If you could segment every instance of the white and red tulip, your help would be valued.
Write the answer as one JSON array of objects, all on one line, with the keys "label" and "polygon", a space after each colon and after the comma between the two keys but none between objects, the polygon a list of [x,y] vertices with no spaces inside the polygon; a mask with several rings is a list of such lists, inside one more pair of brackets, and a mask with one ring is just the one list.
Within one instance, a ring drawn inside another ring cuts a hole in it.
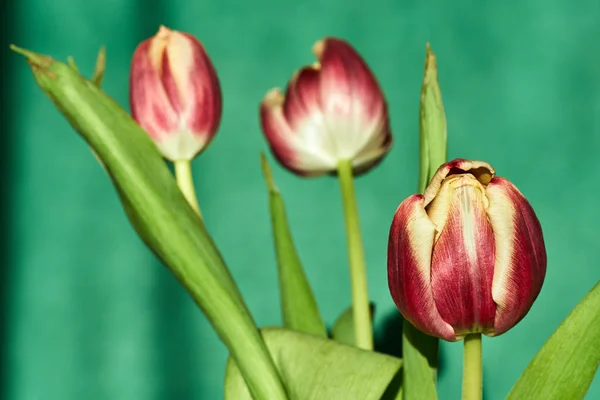
[{"label": "white and red tulip", "polygon": [[133,56],[130,74],[130,105],[133,118],[151,137],[164,157],[170,161],[190,160],[206,148],[216,133],[220,122],[222,107],[221,91],[217,75],[212,63],[202,44],[192,35],[161,26],[157,34],[139,44]]},{"label": "white and red tulip", "polygon": [[314,45],[312,49],[319,61],[313,65],[304,67],[294,75],[289,83],[285,95],[280,89],[273,89],[267,93],[261,104],[260,115],[262,128],[274,156],[284,167],[301,176],[315,176],[334,173],[340,161],[351,160],[355,173],[363,172],[375,165],[386,155],[392,143],[387,105],[382,91],[374,75],[366,63],[350,44],[338,38],[325,38]]},{"label": "white and red tulip", "polygon": [[402,202],[396,212],[390,231],[388,253],[388,281],[391,294],[398,308],[405,318],[425,333],[450,341],[461,340],[466,334],[480,332],[490,336],[500,335],[518,323],[528,312],[541,289],[546,274],[546,253],[541,226],[531,206],[518,189],[508,180],[496,176],[493,168],[485,162],[458,159],[440,166],[423,195],[413,195]]}]

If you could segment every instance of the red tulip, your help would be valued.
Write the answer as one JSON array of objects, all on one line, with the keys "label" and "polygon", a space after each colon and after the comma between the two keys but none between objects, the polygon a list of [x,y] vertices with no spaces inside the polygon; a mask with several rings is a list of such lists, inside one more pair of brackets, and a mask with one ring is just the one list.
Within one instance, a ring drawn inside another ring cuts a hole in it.
[{"label": "red tulip", "polygon": [[500,335],[518,323],[527,313],[540,292],[546,272],[546,254],[541,226],[531,206],[518,189],[506,179],[495,176],[495,170],[485,162],[458,159],[440,166],[423,195],[413,195],[401,203],[396,212],[390,231],[388,253],[388,281],[391,294],[397,306],[406,319],[425,333],[450,341],[460,340],[468,333],[481,332],[489,336]]},{"label": "red tulip", "polygon": [[365,171],[379,162],[388,151],[392,143],[386,102],[382,91],[375,77],[361,56],[344,40],[333,38],[327,38],[316,43],[312,49],[319,61],[314,65],[304,67],[294,75],[288,85],[285,95],[278,89],[269,90],[261,105],[260,112],[262,128],[276,159],[285,167],[298,175],[316,176],[335,172],[339,161],[351,159],[355,172]]},{"label": "red tulip", "polygon": [[161,26],[158,32],[155,36],[140,43],[133,56],[130,75],[130,104],[133,117],[147,132],[156,144],[163,156],[172,161],[191,160],[207,146],[215,135],[220,122],[222,107],[220,86],[216,72],[202,44],[194,36]]}]

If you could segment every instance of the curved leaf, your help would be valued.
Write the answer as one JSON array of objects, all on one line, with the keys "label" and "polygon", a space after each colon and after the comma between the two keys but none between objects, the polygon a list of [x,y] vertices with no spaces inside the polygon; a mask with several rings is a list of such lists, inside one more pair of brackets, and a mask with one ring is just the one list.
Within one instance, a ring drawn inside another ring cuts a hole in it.
[{"label": "curved leaf", "polygon": [[[174,179],[154,144],[147,135],[114,100],[101,91],[95,83],[80,76],[75,69],[42,55],[12,47],[27,58],[37,82],[75,129],[88,143],[102,161],[118,192],[127,214],[135,230],[147,245],[165,264],[189,293],[208,318],[218,334],[238,362],[256,400],[287,399],[286,393],[276,369],[237,287],[204,225],[185,200]],[[96,74],[97,83],[101,74]]]},{"label": "curved leaf", "polygon": [[[333,339],[341,343],[348,345],[354,346],[356,342],[355,343],[354,322],[354,315],[352,306],[349,306],[337,319],[333,325],[331,335]],[[373,321],[375,310],[375,304],[372,302],[370,302],[370,309],[371,321]]]},{"label": "curved leaf", "polygon": [[[264,339],[283,377],[292,400],[360,400],[401,399],[401,360],[393,357],[341,344],[335,341],[280,328],[266,328],[262,330]],[[252,400],[233,360],[228,359],[225,383],[225,400]]]},{"label": "curved leaf", "polygon": [[600,283],[597,283],[593,289],[585,296],[561,324],[532,360],[507,397],[508,400],[560,400],[567,399],[572,400],[583,399],[594,377],[600,363]]},{"label": "curved leaf", "polygon": [[261,157],[261,163],[269,195],[269,202],[274,240],[277,259],[280,293],[284,326],[291,329],[313,334],[327,338],[327,331],[321,316],[311,288],[296,250],[288,223],[283,199],[276,186],[264,153]]},{"label": "curved leaf", "polygon": [[421,92],[420,111],[420,160],[419,193],[422,193],[440,165],[446,162],[447,156],[447,125],[438,78],[438,74],[436,57],[428,42],[426,45],[426,56],[424,70],[424,75]]}]

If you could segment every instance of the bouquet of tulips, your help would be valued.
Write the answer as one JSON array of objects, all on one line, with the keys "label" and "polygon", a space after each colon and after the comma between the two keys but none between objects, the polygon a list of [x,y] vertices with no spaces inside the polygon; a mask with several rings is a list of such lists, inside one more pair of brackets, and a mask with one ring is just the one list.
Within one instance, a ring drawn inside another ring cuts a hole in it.
[{"label": "bouquet of tulips", "polygon": [[[343,39],[327,37],[312,47],[318,61],[295,72],[284,91],[272,89],[260,103],[260,123],[272,155],[282,167],[303,178],[331,175],[339,179],[346,229],[352,304],[327,330],[295,248],[282,197],[275,183],[266,156],[260,158],[267,188],[278,271],[283,327],[258,328],[203,219],[194,189],[191,162],[208,147],[220,124],[222,105],[220,85],[215,68],[202,44],[192,35],[160,27],[158,34],[140,43],[132,57],[130,84],[130,115],[100,88],[103,79],[105,54],[102,48],[92,78],[82,76],[72,58],[66,63],[12,45],[12,49],[26,58],[38,84],[87,143],[114,184],[128,218],[141,239],[181,283],[210,322],[230,353],[225,376],[225,399],[370,400],[383,399],[436,400],[437,353],[438,341],[464,341],[463,400],[482,399],[482,334],[491,337],[503,334],[524,318],[540,292],[546,272],[546,252],[540,221],[521,191],[486,162],[461,159],[447,160],[446,122],[439,85],[435,55],[427,44],[420,104],[420,172],[417,193],[402,201],[390,219],[388,258],[389,291],[404,320],[396,339],[402,343],[402,358],[373,351],[372,306],[368,296],[365,260],[353,179],[374,169],[388,153],[393,143],[386,99],[372,71],[354,48]],[[600,363],[600,285],[596,284],[544,344],[506,397],[511,400],[583,399]]]}]

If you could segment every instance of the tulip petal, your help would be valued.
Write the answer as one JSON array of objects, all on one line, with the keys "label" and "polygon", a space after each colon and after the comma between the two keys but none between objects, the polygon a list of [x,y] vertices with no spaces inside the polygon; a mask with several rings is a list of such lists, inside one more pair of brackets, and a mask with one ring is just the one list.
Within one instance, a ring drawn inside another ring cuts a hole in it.
[{"label": "tulip petal", "polygon": [[289,123],[291,128],[295,131],[301,131],[304,126],[310,121],[310,123],[323,124],[323,114],[321,110],[319,94],[319,70],[311,66],[303,68],[295,73],[288,85],[286,92],[286,100],[284,106],[284,114]]},{"label": "tulip petal", "polygon": [[328,157],[327,154],[320,152],[318,148],[312,148],[295,132],[291,129],[283,111],[284,107],[284,97],[279,89],[273,89],[267,93],[261,104],[260,111],[260,116],[262,128],[272,152],[277,160],[284,166],[295,173],[302,176],[318,176],[335,169],[337,164],[336,160]]},{"label": "tulip petal", "polygon": [[456,341],[453,328],[443,320],[435,305],[430,280],[432,251],[435,233],[435,226],[428,217],[423,206],[425,198],[421,195],[413,195],[402,202],[396,211],[390,231],[388,247],[388,281],[390,292],[398,308],[404,317],[419,329],[431,335],[450,341]]},{"label": "tulip petal", "polygon": [[540,292],[546,272],[546,253],[541,226],[530,204],[516,187],[506,179],[496,177],[489,183],[486,193],[489,200],[488,216],[494,232],[496,247],[496,260],[492,288],[492,296],[497,305],[495,324],[496,335],[503,333],[521,320],[527,313]]},{"label": "tulip petal", "polygon": [[209,58],[200,42],[193,36],[161,27],[154,37],[143,42],[137,48],[132,61],[130,81],[130,102],[133,117],[150,135],[164,157],[172,161],[191,159],[204,149],[214,136],[220,122],[221,110],[221,93],[217,77]]},{"label": "tulip petal", "polygon": [[487,219],[486,208],[487,203],[483,187],[472,175],[466,174],[452,177],[443,184],[439,193],[427,209],[428,214],[440,233],[435,243],[432,257],[431,284],[436,306],[442,318],[453,327],[457,336],[463,336],[467,333],[493,331],[496,306],[491,296],[492,279],[494,271],[494,235],[490,224]]},{"label": "tulip petal", "polygon": [[162,84],[159,74],[152,64],[151,51],[152,40],[150,39],[143,42],[136,48],[132,60],[130,75],[130,98],[131,112],[133,117],[140,125],[156,142],[160,142],[166,139],[170,132],[173,132],[179,128],[179,118],[173,109]]},{"label": "tulip petal", "polygon": [[357,176],[369,170],[380,163],[391,147],[393,143],[393,138],[388,122],[383,129],[385,134],[377,136],[376,142],[372,141],[366,144],[364,147],[353,159],[354,174]]},{"label": "tulip petal", "polygon": [[181,114],[183,110],[183,101],[184,99],[179,92],[176,81],[171,70],[170,59],[169,55],[167,51],[165,51],[162,59],[162,63],[160,71],[160,77],[165,91],[173,109],[177,115],[181,118]]},{"label": "tulip petal", "polygon": [[322,79],[321,94],[322,106],[326,113],[333,112],[343,117],[351,117],[357,113],[368,119],[379,118],[381,111],[385,104],[383,93],[373,73],[365,61],[352,46],[343,40],[329,37],[315,43],[313,50],[320,62]]},{"label": "tulip petal", "polygon": [[192,134],[205,137],[206,141],[212,139],[220,122],[222,109],[221,98],[221,90],[216,71],[204,47],[198,39],[191,35],[176,31],[171,31],[166,52],[169,68],[163,71],[163,82],[168,81],[164,78],[171,78],[175,85],[166,85],[170,97],[178,99],[182,106],[185,120],[185,125]]},{"label": "tulip petal", "polygon": [[468,160],[457,158],[440,166],[428,185],[424,193],[425,201],[425,207],[437,196],[443,181],[449,174],[470,173],[481,183],[486,186],[495,175],[495,170],[487,162]]},{"label": "tulip petal", "polygon": [[[323,114],[327,116],[326,122],[329,133],[335,141],[336,152],[338,159],[348,159],[355,160],[360,157],[370,163],[373,158],[379,158],[386,153],[390,144],[388,115],[384,95],[374,75],[366,63],[353,47],[343,40],[329,37],[316,43],[313,49],[320,62],[320,103]],[[381,146],[385,143],[387,147]]]},{"label": "tulip petal", "polygon": [[285,117],[305,152],[320,154],[321,159],[335,159],[334,155],[338,153],[336,145],[335,135],[329,130],[324,116],[320,108],[319,97],[319,71],[312,67],[305,67],[295,74],[287,88],[283,110]]}]

